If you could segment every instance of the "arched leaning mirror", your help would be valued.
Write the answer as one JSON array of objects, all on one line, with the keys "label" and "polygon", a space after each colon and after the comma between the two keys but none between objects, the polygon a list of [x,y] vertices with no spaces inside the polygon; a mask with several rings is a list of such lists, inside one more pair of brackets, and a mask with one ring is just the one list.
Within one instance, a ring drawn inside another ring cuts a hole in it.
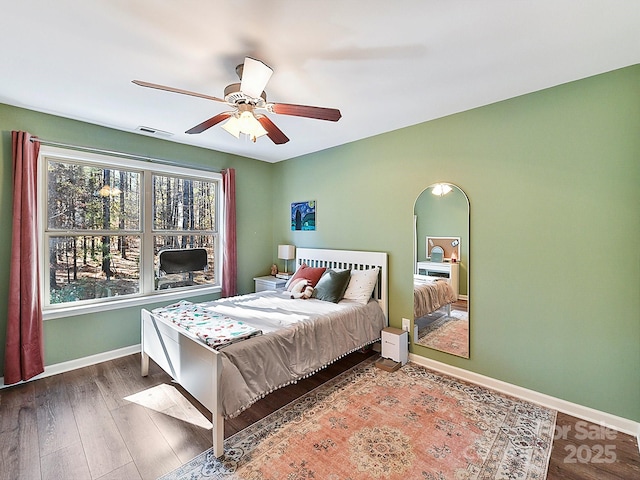
[{"label": "arched leaning mirror", "polygon": [[419,330],[413,344],[434,349],[469,359],[469,268],[470,264],[469,251],[469,201],[464,191],[455,185],[447,183],[439,183],[428,186],[418,197],[414,206],[414,325]]}]

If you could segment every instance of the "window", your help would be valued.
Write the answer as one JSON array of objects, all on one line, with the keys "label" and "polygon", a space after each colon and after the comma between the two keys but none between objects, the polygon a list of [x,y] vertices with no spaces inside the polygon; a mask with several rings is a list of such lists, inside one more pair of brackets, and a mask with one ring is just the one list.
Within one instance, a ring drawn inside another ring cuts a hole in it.
[{"label": "window", "polygon": [[220,242],[219,221],[221,209],[220,174],[102,155],[88,154],[42,147],[40,156],[42,210],[42,274],[44,310],[111,303],[170,292],[194,290],[220,286]]}]

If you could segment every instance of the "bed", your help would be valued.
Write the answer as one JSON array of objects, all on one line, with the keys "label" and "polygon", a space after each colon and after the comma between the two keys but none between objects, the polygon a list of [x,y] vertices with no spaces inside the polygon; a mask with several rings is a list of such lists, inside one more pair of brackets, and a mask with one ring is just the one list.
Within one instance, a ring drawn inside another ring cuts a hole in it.
[{"label": "bed", "polygon": [[416,274],[414,277],[414,318],[416,319],[432,313],[441,308],[446,308],[447,317],[451,315],[451,303],[455,302],[457,298],[454,290],[449,283],[449,279]]},{"label": "bed", "polygon": [[[224,345],[209,345],[194,333],[179,326],[161,309],[141,311],[142,376],[148,375],[150,358],[213,414],[213,450],[216,457],[223,455],[224,419],[231,418],[274,390],[313,374],[341,357],[379,340],[382,329],[388,325],[387,275],[387,253],[371,252],[297,248],[296,267],[327,268],[337,272],[349,270],[351,280],[362,277],[362,273],[376,272],[375,288],[366,300],[343,300],[337,303],[316,299],[291,298],[292,294],[280,291],[267,291],[198,304],[197,307],[214,315],[223,315],[249,326],[249,332],[242,341],[231,341]],[[350,283],[348,288],[358,285]]]}]

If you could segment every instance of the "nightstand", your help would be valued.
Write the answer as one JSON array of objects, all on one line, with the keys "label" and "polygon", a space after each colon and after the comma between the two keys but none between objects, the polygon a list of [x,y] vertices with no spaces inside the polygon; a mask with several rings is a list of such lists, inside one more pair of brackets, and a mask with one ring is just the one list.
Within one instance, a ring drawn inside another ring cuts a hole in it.
[{"label": "nightstand", "polygon": [[255,285],[255,292],[258,292],[268,290],[273,290],[282,289],[285,287],[287,280],[277,278],[274,276],[267,275],[269,276],[254,277]]}]

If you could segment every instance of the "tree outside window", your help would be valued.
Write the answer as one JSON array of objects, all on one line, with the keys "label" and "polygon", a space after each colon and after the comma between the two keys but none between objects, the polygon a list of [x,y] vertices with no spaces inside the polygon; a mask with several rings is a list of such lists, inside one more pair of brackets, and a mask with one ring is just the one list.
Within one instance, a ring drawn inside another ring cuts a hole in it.
[{"label": "tree outside window", "polygon": [[[44,250],[49,272],[45,272],[45,307],[71,305],[153,294],[161,289],[195,289],[219,284],[216,274],[215,262],[218,245],[217,211],[218,203],[219,175],[195,170],[175,169],[160,172],[148,169],[138,169],[83,160],[43,156],[46,167],[46,217],[44,221]],[[197,265],[198,270],[167,274],[159,270],[159,253],[165,250],[187,251],[197,249],[206,251],[206,265]]]}]

